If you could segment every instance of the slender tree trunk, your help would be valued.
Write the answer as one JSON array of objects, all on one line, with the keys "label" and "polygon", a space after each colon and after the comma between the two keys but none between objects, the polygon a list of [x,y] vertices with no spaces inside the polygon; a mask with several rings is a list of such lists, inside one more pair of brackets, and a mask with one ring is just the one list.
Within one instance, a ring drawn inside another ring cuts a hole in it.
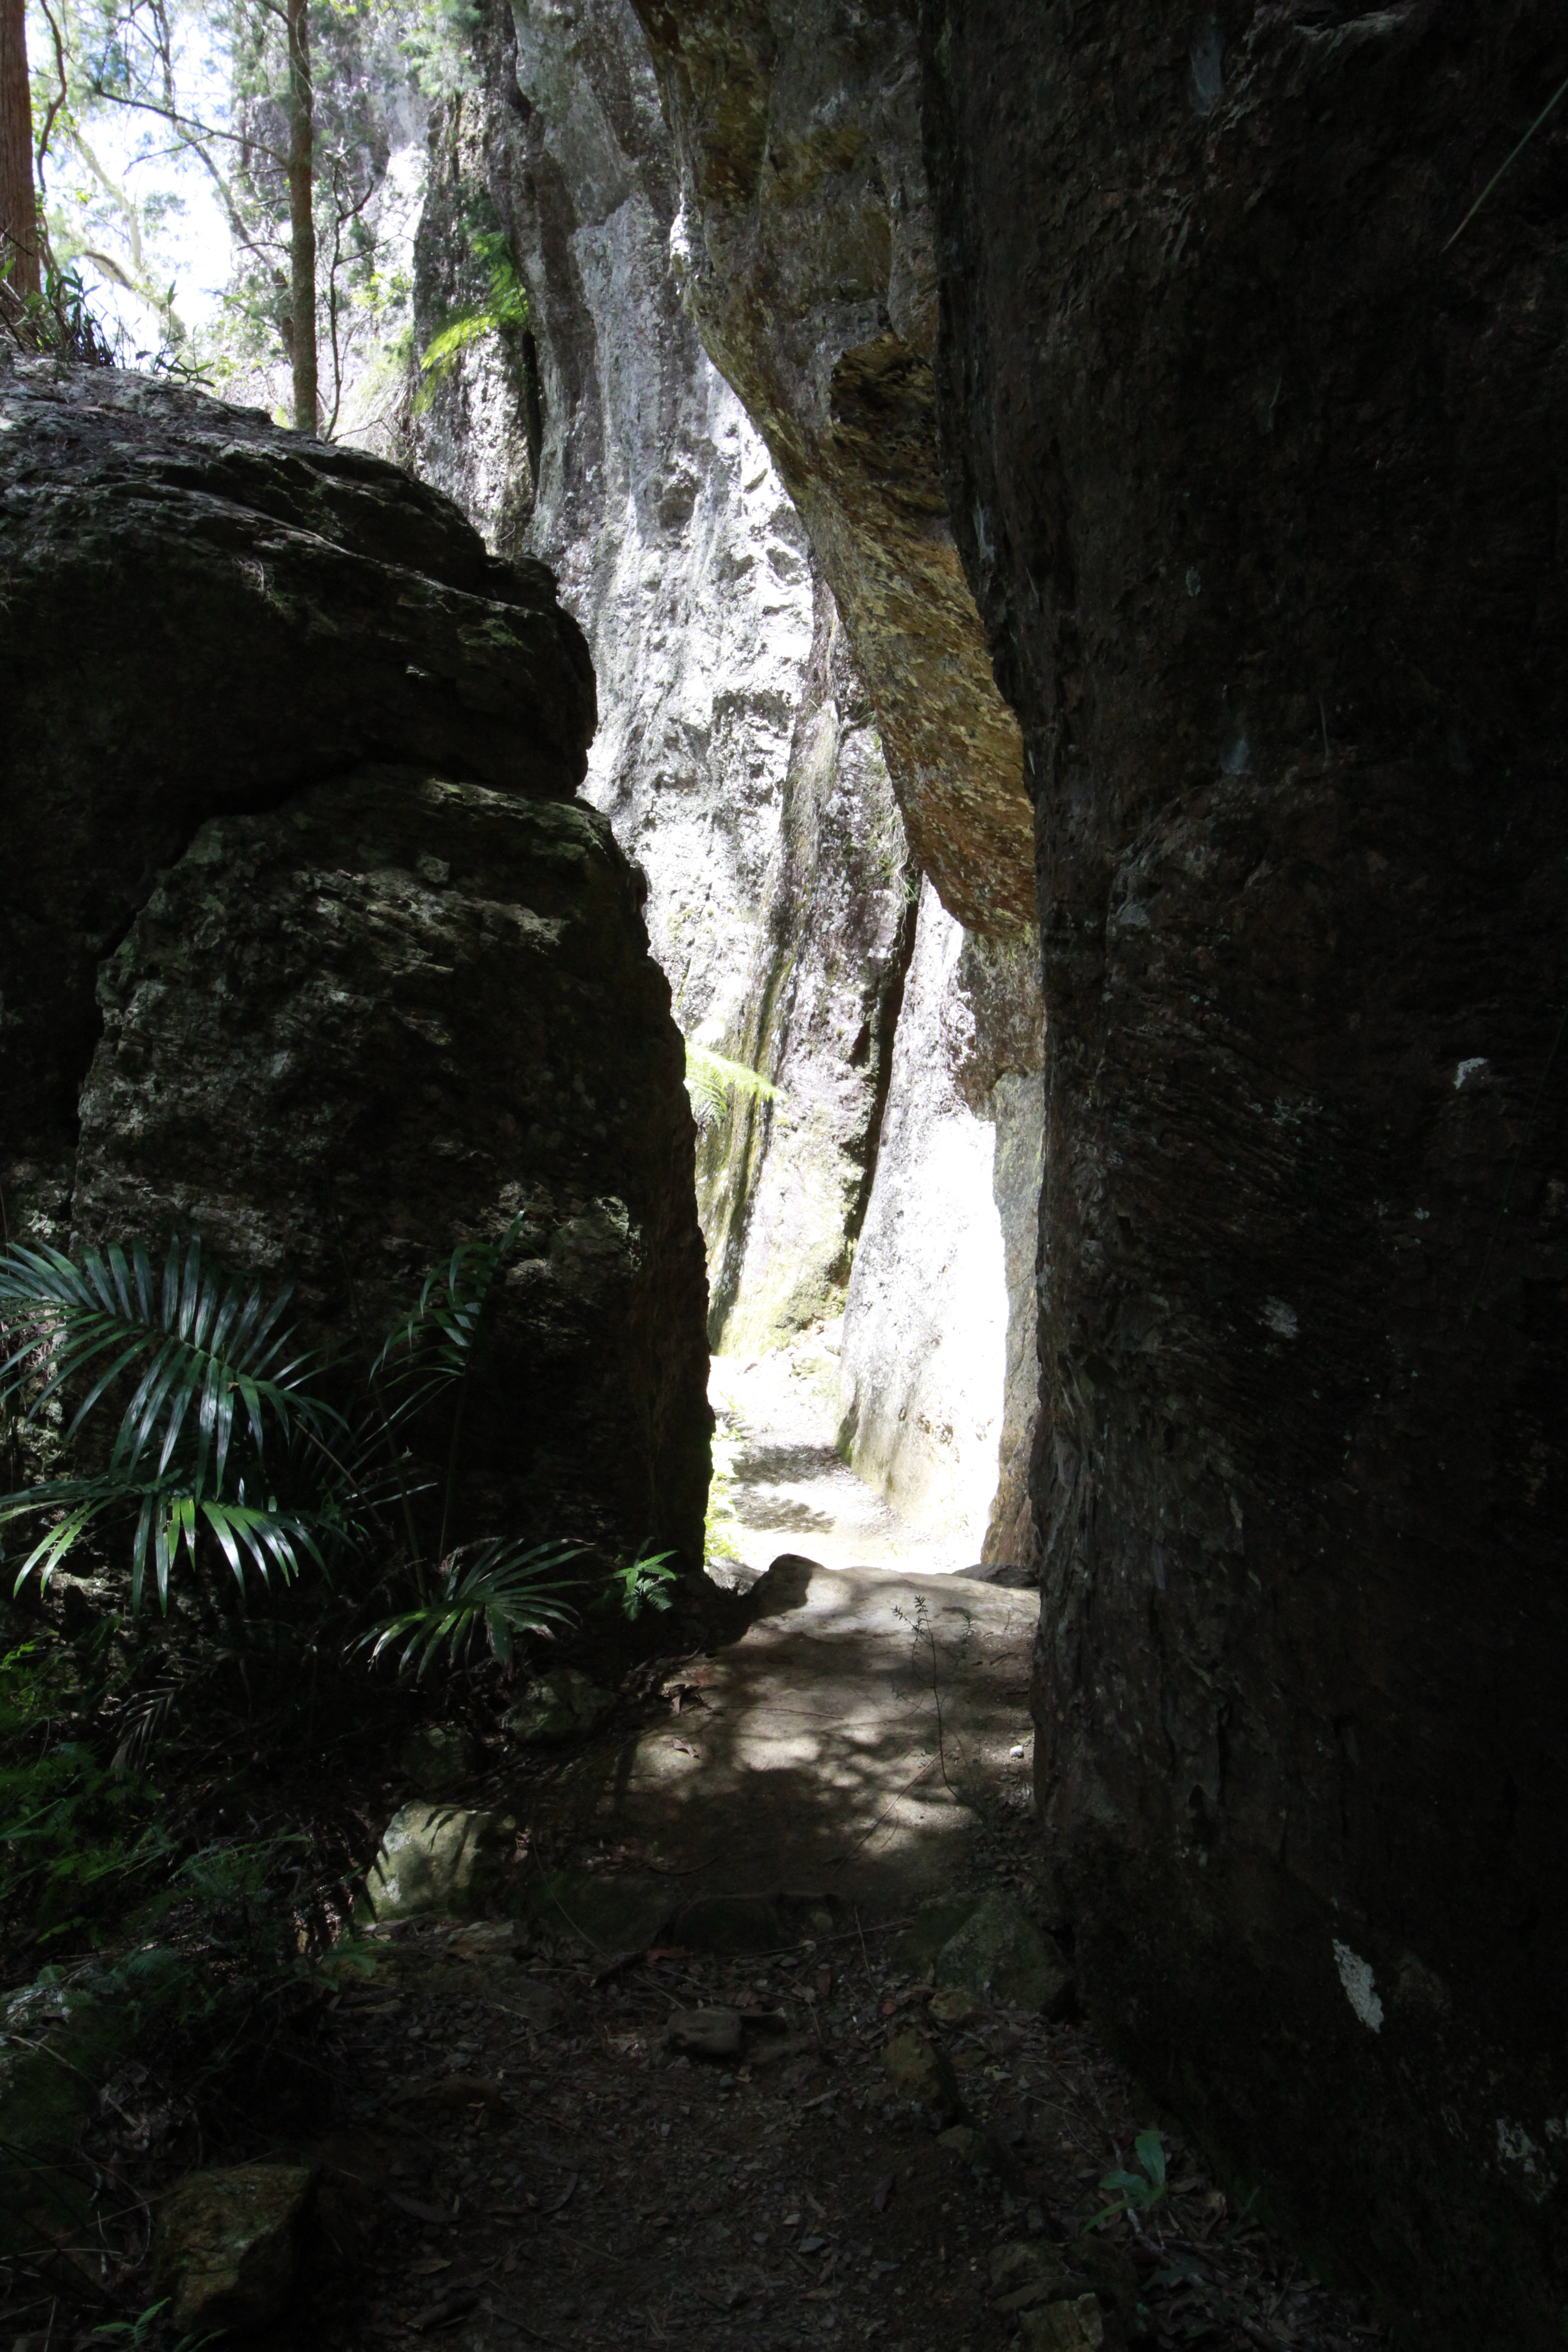
[{"label": "slender tree trunk", "polygon": [[[313,214],[313,101],[307,0],[288,0],[289,109],[289,193],[292,326],[291,351],[295,429],[314,438],[319,431],[316,313],[316,245]],[[10,6],[14,0],[0,0],[0,6]]]},{"label": "slender tree trunk", "polygon": [[0,266],[10,263],[9,284],[19,293],[37,295],[41,289],[38,226],[33,161],[30,97],[26,40],[25,0],[0,0]]}]

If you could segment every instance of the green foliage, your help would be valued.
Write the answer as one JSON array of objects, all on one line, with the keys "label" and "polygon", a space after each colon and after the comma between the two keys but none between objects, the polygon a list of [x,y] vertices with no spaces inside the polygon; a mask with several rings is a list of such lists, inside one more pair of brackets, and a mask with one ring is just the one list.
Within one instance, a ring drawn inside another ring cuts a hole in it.
[{"label": "green foliage", "polygon": [[[163,2339],[164,2315],[170,2309],[170,2299],[163,2298],[148,2306],[134,2321],[100,2323],[85,2342],[118,2346],[124,2352],[147,2352]],[[168,2347],[168,2352],[201,2352],[203,2347],[219,2340],[216,2336],[196,2336],[185,2332]]]},{"label": "green foliage", "polygon": [[1165,2200],[1168,2193],[1167,2168],[1162,2136],[1152,2126],[1137,2137],[1133,2148],[1141,2171],[1115,2170],[1103,2177],[1099,2186],[1114,2200],[1094,2215],[1085,2226],[1090,2229],[1124,2213],[1142,2214]]},{"label": "green foliage", "polygon": [[412,1664],[417,1680],[444,1650],[452,1666],[472,1654],[481,1633],[491,1654],[505,1666],[512,1663],[517,1637],[527,1633],[549,1634],[575,1620],[576,1612],[562,1597],[569,1588],[559,1580],[555,1572],[582,1553],[582,1547],[543,1545],[529,1548],[517,1541],[489,1540],[455,1554],[440,1565],[441,1591],[381,1623],[364,1639],[372,1647],[373,1663],[387,1647],[405,1643],[399,1668],[406,1673]]},{"label": "green foliage", "polygon": [[26,1910],[41,1944],[83,1930],[91,1933],[131,1898],[135,1886],[166,1862],[172,1846],[154,1814],[158,1793],[145,1780],[104,1769],[83,1740],[52,1737],[55,1716],[71,1696],[65,1685],[66,1662],[40,1639],[15,1646],[0,1662],[0,1864],[8,1907]]},{"label": "green foliage", "polygon": [[661,1613],[670,1609],[672,1599],[669,1588],[679,1575],[674,1554],[668,1552],[650,1556],[638,1555],[611,1573],[610,1588],[627,1621],[635,1621],[647,1607]]},{"label": "green foliage", "polygon": [[730,1060],[688,1039],[685,1045],[685,1083],[697,1123],[701,1129],[716,1124],[735,1098],[774,1100],[780,1091],[759,1072],[743,1064]]},{"label": "green foliage", "polygon": [[[496,1243],[461,1244],[424,1282],[416,1304],[357,1374],[300,1348],[285,1318],[292,1286],[273,1292],[206,1264],[199,1239],[172,1242],[160,1282],[141,1245],[88,1254],[80,1268],[58,1251],[15,1248],[0,1254],[0,1327],[11,1330],[0,1391],[35,1426],[71,1407],[60,1441],[68,1450],[89,1436],[100,1410],[124,1397],[108,1461],[0,1496],[0,1526],[39,1516],[48,1522],[16,1571],[17,1588],[36,1568],[44,1584],[79,1547],[129,1541],[132,1613],[140,1608],[149,1568],[165,1610],[173,1569],[218,1551],[244,1591],[247,1569],[292,1582],[307,1559],[323,1571],[379,1554],[383,1579],[413,1583],[409,1604],[372,1631],[373,1656],[397,1643],[421,1672],[439,1654],[468,1656],[481,1631],[491,1654],[510,1664],[516,1637],[567,1621],[550,1575],[574,1552],[498,1538],[448,1550],[468,1395],[486,1363],[489,1321],[500,1278],[522,1231],[519,1217]],[[449,1402],[444,1475],[426,1471],[410,1444],[411,1433],[434,1433],[433,1408]],[[416,1507],[434,1489],[440,1495],[432,1544],[432,1515]],[[347,1408],[327,1401],[329,1373]]]},{"label": "green foliage", "polygon": [[530,321],[527,296],[513,262],[509,241],[503,231],[477,229],[470,232],[470,247],[488,276],[489,299],[452,314],[420,354],[419,368],[423,380],[416,397],[416,414],[427,409],[439,382],[454,369],[465,350],[490,334],[521,331]]},{"label": "green foliage", "polygon": [[81,365],[106,366],[113,364],[114,354],[90,306],[78,269],[68,265],[60,267],[47,254],[45,258],[42,293],[24,296],[11,284],[12,260],[0,263],[0,334],[27,355],[49,354]]},{"label": "green foliage", "polygon": [[[285,10],[273,0],[53,0],[47,17],[53,43],[35,50],[33,108],[50,240],[65,262],[134,296],[148,322],[121,332],[121,357],[201,378],[272,405],[273,373],[286,370],[293,335],[288,172],[289,114]],[[308,15],[311,70],[311,190],[318,265],[315,336],[321,369],[321,431],[385,426],[388,402],[379,366],[407,326],[413,287],[403,261],[419,191],[391,167],[417,87],[453,89],[468,0],[310,0]],[[178,229],[195,178],[218,203],[230,234],[230,272],[216,320],[194,329],[180,310]]]},{"label": "green foliage", "polygon": [[280,1507],[267,1477],[267,1438],[303,1437],[322,1447],[336,1418],[310,1387],[315,1366],[281,1323],[292,1286],[265,1302],[261,1289],[205,1265],[198,1237],[171,1244],[160,1284],[142,1246],[88,1253],[80,1269],[57,1249],[14,1247],[0,1254],[0,1322],[21,1327],[22,1338],[0,1370],[0,1405],[27,1392],[26,1419],[36,1423],[68,1387],[86,1389],[64,1433],[68,1445],[116,1384],[133,1381],[106,1466],[0,1496],[0,1526],[44,1514],[51,1523],[19,1567],[17,1587],[37,1567],[43,1583],[103,1521],[132,1518],[132,1608],[139,1608],[148,1567],[165,1607],[171,1570],[183,1549],[195,1561],[200,1528],[211,1532],[242,1588],[248,1560],[265,1580],[274,1569],[287,1580],[299,1573],[301,1552],[321,1560],[307,1519]]}]

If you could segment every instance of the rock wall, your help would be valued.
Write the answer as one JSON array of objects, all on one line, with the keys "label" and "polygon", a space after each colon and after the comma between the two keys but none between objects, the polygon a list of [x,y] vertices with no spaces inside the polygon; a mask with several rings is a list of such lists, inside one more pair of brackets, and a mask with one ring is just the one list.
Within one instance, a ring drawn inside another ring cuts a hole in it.
[{"label": "rock wall", "polygon": [[840,1444],[847,1457],[912,1523],[950,1532],[970,1560],[1028,1570],[1037,1559],[1026,1474],[1036,1416],[1036,1330],[1032,1312],[1043,1116],[1043,1040],[1031,947],[996,949],[973,937],[944,911],[929,879],[921,888],[915,948],[903,994],[874,1187],[848,1288],[842,1346]]},{"label": "rock wall", "polygon": [[1532,0],[1383,10],[1229,5],[1199,21],[1135,0],[1024,13],[1002,0],[928,1],[926,111],[944,309],[939,388],[959,534],[1038,783],[1048,1064],[1043,1346],[1048,1419],[1037,1475],[1047,1558],[1037,1685],[1037,1783],[1089,1999],[1146,2075],[1326,2258],[1379,2279],[1422,2347],[1546,2347],[1565,2326],[1564,1763],[1568,1107],[1559,1048],[1568,899],[1561,477],[1568,401],[1563,133],[1537,135],[1466,226],[1461,220],[1568,71],[1563,15]]},{"label": "rock wall", "polygon": [[0,760],[0,1137],[11,1235],[147,1239],[192,1223],[243,1264],[298,1275],[307,1319],[339,1335],[360,1316],[376,1332],[426,1265],[526,1212],[526,1258],[507,1283],[495,1384],[479,1411],[467,1463],[472,1507],[494,1532],[578,1533],[620,1549],[649,1537],[700,1559],[707,1471],[705,1288],[679,1042],[638,913],[638,881],[603,821],[574,800],[594,725],[594,681],[584,646],[542,564],[496,562],[447,501],[381,461],[279,433],[259,415],[133,377],[37,362],[0,373],[0,610],[9,698]]},{"label": "rock wall", "polygon": [[437,135],[432,198],[420,236],[426,329],[478,291],[472,224],[503,222],[528,296],[529,334],[475,344],[416,424],[415,459],[498,539],[509,533],[550,562],[595,653],[602,719],[585,789],[648,877],[647,923],[685,1033],[764,1072],[780,1094],[766,1108],[739,1101],[705,1135],[700,1189],[712,1270],[714,1344],[772,1345],[819,1315],[837,1313],[864,1203],[891,1048],[890,1014],[910,947],[906,844],[868,708],[795,508],[741,402],[711,364],[682,305],[668,246],[679,194],[657,87],[635,16],[622,0],[537,1],[485,19],[482,88],[451,109]]},{"label": "rock wall", "polygon": [[[677,10],[651,28],[663,99],[627,0],[533,0],[487,19],[481,92],[448,113],[420,249],[426,327],[475,292],[471,223],[503,220],[530,299],[527,339],[474,347],[419,423],[419,459],[494,536],[517,528],[552,564],[595,650],[604,718],[586,789],[649,876],[649,929],[689,1035],[762,1070],[779,1088],[772,1102],[737,1101],[705,1131],[699,1164],[716,1345],[763,1348],[839,1309],[868,1214],[880,1239],[849,1303],[846,1360],[858,1368],[844,1441],[866,1476],[942,1517],[978,1549],[1003,1449],[1007,1465],[987,1558],[1032,1557],[1018,1473],[1033,1432],[1035,1192],[1029,1088],[996,1128],[990,1089],[951,1085],[937,991],[909,1033],[900,1135],[917,1136],[929,1071],[948,1188],[889,1163],[899,1199],[916,1183],[920,1224],[973,1227],[1009,1285],[1002,1314],[964,1288],[965,1343],[934,1353],[906,1317],[879,1313],[856,1336],[878,1282],[903,1283],[892,1238],[910,1226],[874,1192],[918,884],[919,858],[1018,980],[1017,1016],[1037,1026],[1027,809],[1016,722],[992,683],[982,630],[953,547],[936,458],[931,368],[935,289],[919,144],[913,21],[889,16],[897,54],[847,53],[826,9],[767,36],[773,164],[743,189],[731,170],[730,119],[694,103],[692,76],[726,71],[751,19]],[[965,1428],[962,1474],[939,1446],[929,1461],[873,1430]]]},{"label": "rock wall", "polygon": [[837,603],[868,692],[914,854],[950,912],[983,933],[1017,929],[1034,920],[1032,834],[1017,724],[993,681],[985,642],[954,545],[936,446],[931,362],[937,322],[936,281],[921,135],[916,12],[903,4],[843,9],[829,0],[637,0],[679,155],[680,206],[673,235],[687,302],[709,352],[763,435]]}]

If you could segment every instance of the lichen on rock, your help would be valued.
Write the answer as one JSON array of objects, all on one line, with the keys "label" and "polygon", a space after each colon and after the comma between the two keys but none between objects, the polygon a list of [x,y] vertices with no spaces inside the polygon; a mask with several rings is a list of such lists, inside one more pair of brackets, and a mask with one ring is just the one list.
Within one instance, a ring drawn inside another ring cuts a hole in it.
[{"label": "lichen on rock", "polygon": [[188,2173],[175,2182],[160,2207],[154,2242],[153,2292],[169,2301],[171,2324],[185,2333],[254,2332],[280,2315],[295,2283],[300,2226],[314,2180],[309,2167],[262,2162],[216,2170]]}]

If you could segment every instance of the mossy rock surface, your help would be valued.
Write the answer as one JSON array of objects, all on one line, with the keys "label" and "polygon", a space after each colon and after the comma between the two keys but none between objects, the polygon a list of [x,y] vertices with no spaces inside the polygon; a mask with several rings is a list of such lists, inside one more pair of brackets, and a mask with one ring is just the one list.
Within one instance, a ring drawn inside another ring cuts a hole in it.
[{"label": "mossy rock surface", "polygon": [[615,1708],[616,1696],[580,1670],[570,1666],[558,1668],[531,1683],[522,1698],[506,1714],[505,1727],[510,1736],[523,1745],[550,1745],[589,1735]]},{"label": "mossy rock surface", "polygon": [[314,2178],[306,2167],[259,2163],[232,2168],[188,2174],[174,2186],[159,2212],[154,2250],[153,2294],[170,2298],[173,2326],[182,2330],[247,2332],[264,2326],[282,2311],[296,2282],[300,2229]]},{"label": "mossy rock surface", "polygon": [[1048,2015],[1059,2011],[1071,1994],[1071,1973],[1058,1946],[1035,1926],[1014,1898],[995,1891],[987,1895],[934,1956],[934,1974],[938,1985],[963,1989],[977,1998],[991,1999],[1005,2006]]},{"label": "mossy rock surface", "polygon": [[388,1825],[366,1883],[367,1904],[378,1921],[431,1914],[461,1917],[479,1911],[499,1883],[507,1845],[516,1823],[494,1811],[468,1809],[448,1802],[418,1801],[402,1807]]}]

